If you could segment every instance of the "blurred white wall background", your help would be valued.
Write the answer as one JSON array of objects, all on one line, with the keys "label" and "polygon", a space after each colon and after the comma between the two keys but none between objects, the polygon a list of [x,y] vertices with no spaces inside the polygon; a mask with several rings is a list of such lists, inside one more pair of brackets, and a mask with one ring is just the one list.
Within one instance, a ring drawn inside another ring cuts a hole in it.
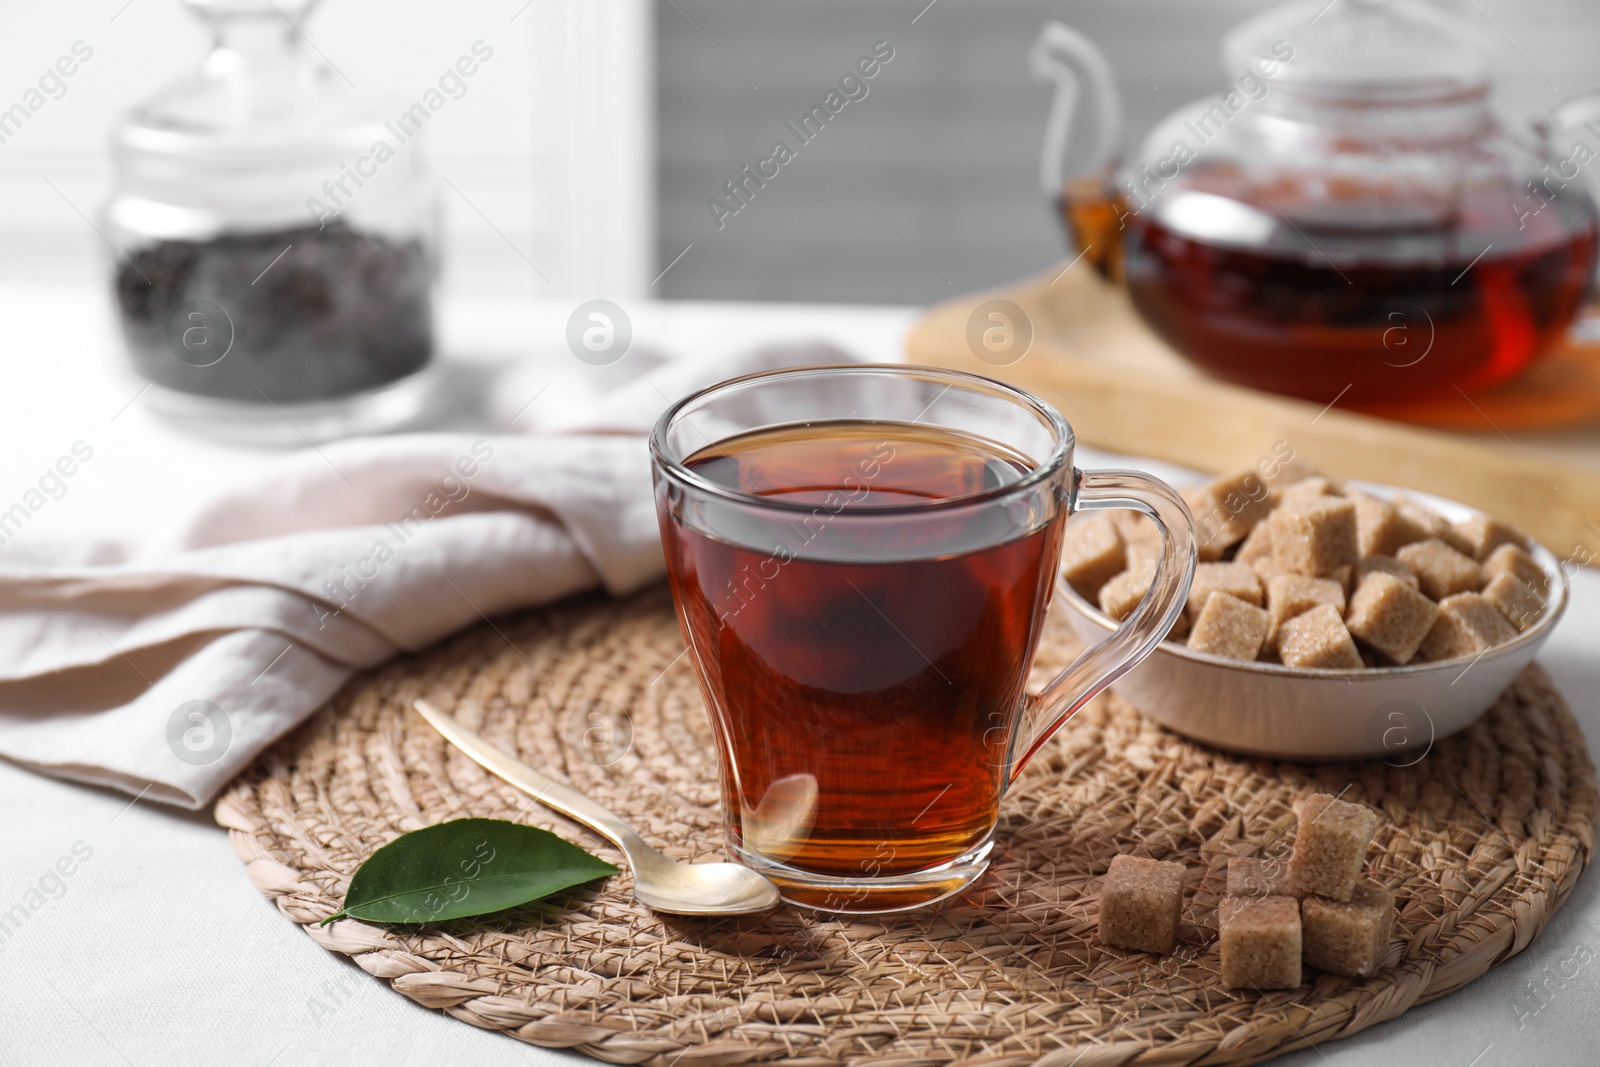
[{"label": "blurred white wall background", "polygon": [[[307,40],[357,87],[381,87],[413,101],[479,39],[495,51],[467,85],[467,93],[434,116],[423,132],[435,169],[460,191],[441,187],[446,290],[557,295],[593,291],[635,296],[653,276],[650,2],[646,0],[323,0],[301,26]],[[13,0],[0,8],[0,110],[17,99],[77,40],[94,49],[59,99],[52,99],[0,147],[0,277],[77,278],[102,270],[107,248],[77,213],[93,218],[108,189],[107,137],[115,116],[199,63],[209,44],[198,23],[178,0]]]},{"label": "blurred white wall background", "polygon": [[[1063,259],[1064,238],[1038,187],[1038,153],[1052,91],[1030,79],[1026,55],[1044,20],[1058,19],[1082,31],[1102,49],[1123,91],[1131,146],[1159,119],[1198,96],[1223,87],[1218,44],[1227,28],[1280,0],[959,0],[812,0],[784,3],[743,0],[669,0],[657,7],[659,54],[660,264],[694,246],[657,286],[669,295],[924,303],[1013,280]],[[1437,0],[1438,5],[1479,28],[1492,50],[1503,114],[1528,117],[1579,91],[1600,87],[1600,7],[1591,0]],[[748,164],[754,165],[872,42],[891,40],[896,56],[871,83],[868,97],[847,107],[743,210],[718,229],[705,201]]]},{"label": "blurred white wall background", "polygon": [[[1051,92],[1028,78],[1026,51],[1045,18],[1060,18],[1101,42],[1124,90],[1133,132],[1220,83],[1216,45],[1223,30],[1269,3],[1258,0],[705,0],[324,0],[303,29],[351,81],[415,97],[479,38],[495,47],[495,58],[425,130],[436,166],[461,192],[444,188],[446,291],[558,296],[636,296],[925,302],[1015,279],[1061,258],[1061,235],[1037,187],[1037,151]],[[82,39],[95,57],[0,150],[0,279],[98,278],[106,249],[76,212],[93,216],[106,190],[106,137],[113,116],[200,60],[205,38],[178,0],[13,0],[0,6],[0,108],[21,97],[43,70]],[[1502,111],[1526,117],[1600,81],[1600,7],[1583,0],[1437,0],[1481,28],[1495,49]],[[880,39],[895,48],[862,100],[852,103],[738,216],[719,230],[705,203],[747,164],[753,164]]]}]

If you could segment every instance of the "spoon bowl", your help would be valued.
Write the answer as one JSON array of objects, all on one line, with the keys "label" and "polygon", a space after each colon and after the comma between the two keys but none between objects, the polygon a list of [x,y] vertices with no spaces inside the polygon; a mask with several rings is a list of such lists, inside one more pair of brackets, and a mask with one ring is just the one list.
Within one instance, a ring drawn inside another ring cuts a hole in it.
[{"label": "spoon bowl", "polygon": [[730,862],[687,864],[671,860],[652,849],[648,856],[628,856],[634,867],[636,900],[655,911],[680,916],[724,916],[768,911],[779,903],[778,891],[774,884],[752,869]]}]

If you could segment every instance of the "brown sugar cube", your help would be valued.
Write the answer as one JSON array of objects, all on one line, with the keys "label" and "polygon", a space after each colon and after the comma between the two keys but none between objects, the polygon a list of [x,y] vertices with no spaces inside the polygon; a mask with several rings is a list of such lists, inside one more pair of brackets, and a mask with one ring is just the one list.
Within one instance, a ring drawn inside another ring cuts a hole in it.
[{"label": "brown sugar cube", "polygon": [[1295,988],[1301,984],[1302,933],[1300,904],[1295,898],[1287,896],[1248,897],[1225,896],[1218,905],[1219,945],[1221,980],[1225,988],[1262,990]]},{"label": "brown sugar cube", "polygon": [[1421,591],[1437,602],[1455,593],[1477,590],[1482,584],[1482,570],[1475,561],[1439,539],[1431,539],[1401,547],[1396,557],[1417,573]]},{"label": "brown sugar cube", "polygon": [[1544,607],[1544,598],[1520,579],[1508,573],[1495,574],[1482,591],[1482,595],[1519,631],[1526,629],[1537,620]]},{"label": "brown sugar cube", "polygon": [[1217,593],[1223,593],[1259,607],[1264,603],[1262,586],[1254,570],[1247,564],[1235,562],[1212,562],[1197,564],[1186,607],[1191,620],[1197,620],[1208,598]]},{"label": "brown sugar cube", "polygon": [[1342,616],[1346,601],[1345,591],[1340,581],[1295,574],[1276,574],[1266,581],[1266,604],[1271,617],[1268,644],[1275,646],[1283,624],[1290,619],[1320,605],[1333,605]]},{"label": "brown sugar cube", "polygon": [[1160,534],[1153,521],[1145,514],[1129,509],[1116,509],[1109,512],[1112,523],[1125,543],[1153,537],[1159,544]]},{"label": "brown sugar cube", "polygon": [[1264,477],[1275,490],[1281,490],[1306,479],[1326,476],[1323,471],[1306,461],[1291,454],[1290,458],[1269,465],[1270,469],[1263,467]]},{"label": "brown sugar cube", "polygon": [[1163,542],[1161,534],[1154,522],[1144,515],[1130,510],[1121,509],[1110,512],[1113,523],[1124,543],[1127,569],[1133,569],[1147,564],[1153,567],[1163,556]]},{"label": "brown sugar cube", "polygon": [[1323,604],[1286,621],[1279,636],[1277,651],[1281,662],[1288,666],[1303,668],[1341,670],[1358,669],[1364,665],[1339,611],[1331,604]]},{"label": "brown sugar cube", "polygon": [[1370,495],[1362,493],[1349,497],[1356,508],[1359,550],[1362,557],[1391,556],[1402,546],[1420,539],[1422,531],[1415,524],[1404,519],[1391,504]]},{"label": "brown sugar cube", "polygon": [[1451,523],[1452,537],[1447,539],[1454,547],[1480,562],[1486,560],[1495,549],[1502,545],[1510,545],[1525,549],[1528,543],[1526,536],[1510,525],[1492,517],[1481,515]]},{"label": "brown sugar cube", "polygon": [[1460,593],[1446,598],[1439,605],[1438,617],[1420,647],[1420,653],[1431,662],[1474,655],[1515,638],[1517,630],[1490,600],[1478,593]]},{"label": "brown sugar cube", "polygon": [[1401,495],[1394,498],[1391,503],[1402,522],[1409,524],[1414,535],[1409,537],[1407,543],[1429,539],[1445,539],[1451,532],[1449,522],[1441,515],[1430,507],[1408,496]]},{"label": "brown sugar cube", "polygon": [[1235,544],[1272,510],[1272,491],[1254,470],[1240,470],[1231,474],[1212,480],[1196,490],[1189,510],[1194,510],[1195,527],[1203,540],[1208,533],[1214,533],[1229,544]]},{"label": "brown sugar cube", "polygon": [[1281,606],[1286,618],[1322,604],[1331,604],[1342,610],[1345,603],[1345,594],[1341,583],[1335,578],[1322,578],[1297,573],[1288,572],[1273,575],[1266,584],[1266,598],[1268,606]]},{"label": "brown sugar cube", "polygon": [[1151,585],[1154,570],[1152,564],[1149,568],[1134,566],[1122,572],[1104,584],[1100,589],[1098,596],[1099,605],[1105,614],[1118,621],[1126,619],[1138,605]]},{"label": "brown sugar cube", "polygon": [[1228,549],[1244,536],[1244,531],[1232,521],[1224,505],[1213,497],[1203,486],[1184,490],[1182,495],[1195,523],[1197,557],[1200,562],[1220,561]]},{"label": "brown sugar cube", "polygon": [[1336,581],[1346,596],[1353,590],[1355,565],[1350,563],[1337,568],[1324,577]]},{"label": "brown sugar cube", "polygon": [[1296,837],[1289,865],[1290,884],[1297,892],[1312,894],[1347,902],[1362,873],[1365,855],[1380,821],[1378,814],[1365,806],[1340,800],[1329,794],[1314,794],[1305,801],[1300,810]]},{"label": "brown sugar cube", "polygon": [[1180,863],[1159,861],[1127,855],[1118,855],[1112,859],[1102,887],[1100,904],[1099,937],[1102,943],[1113,947],[1166,954],[1172,951],[1176,942],[1183,897],[1184,866]]},{"label": "brown sugar cube", "polygon": [[1195,523],[1197,546],[1202,561],[1218,555],[1207,556],[1207,547],[1214,545],[1217,554],[1233,542],[1217,545],[1226,539],[1227,518],[1220,502],[1213,499],[1203,486],[1184,487],[1180,493]]},{"label": "brown sugar cube", "polygon": [[[1251,566],[1264,586],[1275,576],[1282,574],[1291,574],[1298,573],[1280,565],[1272,554],[1250,561]],[[1270,529],[1270,523],[1263,523],[1262,528]]]},{"label": "brown sugar cube", "polygon": [[1206,484],[1204,488],[1227,505],[1231,511],[1242,518],[1248,526],[1252,526],[1266,516],[1273,508],[1272,490],[1268,481],[1253,467],[1241,469],[1219,476]]},{"label": "brown sugar cube", "polygon": [[1144,542],[1125,543],[1126,568],[1152,575],[1163,554],[1160,544],[1153,546]]},{"label": "brown sugar cube", "polygon": [[1278,505],[1321,497],[1337,497],[1341,494],[1338,485],[1324,475],[1314,474],[1280,487],[1277,493]]},{"label": "brown sugar cube", "polygon": [[1073,589],[1092,602],[1096,602],[1100,587],[1126,568],[1126,554],[1123,542],[1109,514],[1102,513],[1077,516],[1067,523],[1063,539],[1061,572]]},{"label": "brown sugar cube", "polygon": [[1445,531],[1437,539],[1442,541],[1450,547],[1470,559],[1474,558],[1473,547],[1457,530],[1454,524],[1447,524]]},{"label": "brown sugar cube", "polygon": [[1501,545],[1492,551],[1482,565],[1482,574],[1486,582],[1501,574],[1508,574],[1519,579],[1542,597],[1548,592],[1549,578],[1542,566],[1522,547],[1515,545]]},{"label": "brown sugar cube", "polygon": [[1157,545],[1161,544],[1161,534],[1153,520],[1145,514],[1129,509],[1118,509],[1108,512],[1113,525],[1126,544],[1130,544],[1141,541],[1150,541]]},{"label": "brown sugar cube", "polygon": [[1381,963],[1395,922],[1396,909],[1394,894],[1368,881],[1355,886],[1348,902],[1339,902],[1316,896],[1305,897],[1301,902],[1302,942],[1305,962],[1324,971],[1352,977],[1365,977],[1374,973]]},{"label": "brown sugar cube", "polygon": [[[1127,569],[1149,568],[1151,574],[1164,555],[1164,544],[1159,531],[1152,523],[1144,527],[1133,527],[1131,536],[1123,531],[1127,528],[1119,524],[1118,529],[1124,539],[1125,565]],[[1121,512],[1114,512],[1111,514],[1124,514]]]},{"label": "brown sugar cube", "polygon": [[1226,895],[1233,897],[1291,896],[1287,875],[1287,865],[1283,860],[1254,857],[1233,857],[1228,860],[1227,870]]},{"label": "brown sugar cube", "polygon": [[1270,617],[1267,611],[1225,593],[1214,593],[1208,599],[1192,626],[1187,646],[1194,650],[1239,660],[1255,660],[1264,646],[1270,627]]},{"label": "brown sugar cube", "polygon": [[1437,618],[1438,607],[1418,590],[1389,574],[1373,572],[1366,575],[1351,596],[1345,617],[1346,624],[1350,633],[1397,664],[1405,664],[1412,659]]},{"label": "brown sugar cube", "polygon": [[[1158,559],[1143,560],[1134,555],[1136,547],[1129,545],[1129,567],[1102,586],[1098,598],[1099,606],[1104,613],[1119,622],[1125,620],[1136,609],[1153,582]],[[1190,624],[1187,614],[1181,610],[1163,640],[1182,642],[1189,632]]]},{"label": "brown sugar cube", "polygon": [[1234,562],[1252,564],[1257,560],[1271,557],[1270,523],[1258,522],[1237,548],[1233,557]]},{"label": "brown sugar cube", "polygon": [[1273,552],[1275,561],[1287,570],[1315,576],[1324,575],[1347,563],[1355,563],[1360,556],[1355,504],[1343,498],[1316,497],[1287,503],[1271,514]]},{"label": "brown sugar cube", "polygon": [[1379,572],[1388,574],[1404,582],[1415,589],[1420,589],[1420,584],[1416,574],[1409,566],[1392,556],[1378,555],[1362,559],[1353,566],[1351,578],[1352,588],[1359,585],[1363,577],[1368,573]]}]

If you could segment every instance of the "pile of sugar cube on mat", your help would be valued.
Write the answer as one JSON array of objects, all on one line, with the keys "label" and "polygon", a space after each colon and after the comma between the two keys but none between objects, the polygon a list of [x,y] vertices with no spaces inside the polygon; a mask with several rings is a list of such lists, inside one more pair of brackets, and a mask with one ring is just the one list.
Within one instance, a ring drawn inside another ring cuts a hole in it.
[{"label": "pile of sugar cube on mat", "polygon": [[[1535,622],[1547,600],[1548,576],[1530,554],[1527,536],[1499,520],[1482,516],[1452,523],[1425,504],[1402,495],[1390,501],[1287,464],[1270,485],[1255,469],[1218,479],[1185,495],[1196,520],[1200,559],[1186,608],[1167,640],[1185,641],[1190,649],[1238,660],[1276,662],[1297,668],[1356,670],[1469,657],[1510,640]],[[1075,591],[1115,620],[1126,618],[1144,596],[1161,555],[1160,533],[1149,519],[1130,511],[1087,513],[1068,524],[1063,554],[1064,576]]]},{"label": "pile of sugar cube on mat", "polygon": [[[1393,893],[1363,878],[1366,851],[1379,825],[1379,816],[1367,807],[1317,793],[1302,803],[1293,850],[1286,864],[1273,858],[1235,857],[1228,861],[1226,894],[1218,905],[1220,980],[1226,988],[1263,990],[1296,988],[1302,982],[1302,961],[1324,971],[1352,977],[1368,977],[1378,968],[1397,912]],[[1113,858],[1101,889],[1099,939],[1111,947],[1167,954],[1175,949],[1183,900],[1184,865],[1123,854]]]}]

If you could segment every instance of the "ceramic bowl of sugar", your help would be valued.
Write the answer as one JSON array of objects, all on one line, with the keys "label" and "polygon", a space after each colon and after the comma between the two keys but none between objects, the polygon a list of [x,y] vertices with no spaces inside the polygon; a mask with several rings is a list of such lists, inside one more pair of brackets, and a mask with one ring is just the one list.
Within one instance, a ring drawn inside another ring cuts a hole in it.
[{"label": "ceramic bowl of sugar", "polygon": [[[1216,747],[1253,756],[1299,760],[1379,759],[1401,767],[1422,759],[1436,742],[1467,727],[1482,715],[1534,659],[1564,613],[1570,592],[1556,556],[1530,539],[1521,545],[1520,567],[1533,602],[1484,647],[1473,648],[1470,607],[1479,607],[1489,579],[1483,577],[1471,595],[1441,595],[1432,610],[1464,616],[1429,633],[1416,652],[1397,662],[1355,637],[1361,663],[1337,657],[1338,667],[1298,665],[1279,660],[1268,644],[1259,659],[1247,660],[1191,647],[1187,642],[1227,628],[1216,618],[1203,618],[1211,597],[1203,599],[1201,612],[1188,611],[1175,635],[1116,683],[1116,691],[1152,719],[1181,734]],[[1316,626],[1341,617],[1383,643],[1383,632],[1359,614],[1381,615],[1380,593],[1397,591],[1391,578],[1378,579],[1365,594],[1345,576],[1347,602],[1293,626],[1277,617],[1268,589],[1273,566],[1259,564],[1261,596],[1255,615],[1236,602],[1227,604],[1249,627],[1268,614],[1275,641],[1317,641]],[[1434,514],[1456,530],[1484,528],[1490,517],[1466,505],[1423,493],[1352,481],[1337,487],[1336,494]],[[1085,645],[1103,640],[1118,624],[1092,590],[1062,581],[1057,588],[1070,623]],[[1431,545],[1397,550],[1421,568],[1432,568],[1431,554],[1446,555]],[[1430,587],[1449,578],[1428,573],[1421,578],[1422,589],[1439,595],[1452,586]],[[1217,563],[1249,551],[1235,543]],[[1465,556],[1472,548],[1444,530]],[[1339,511],[1323,503],[1307,511]],[[1110,611],[1123,611],[1108,593]],[[1478,561],[1486,573],[1495,567]]]}]

